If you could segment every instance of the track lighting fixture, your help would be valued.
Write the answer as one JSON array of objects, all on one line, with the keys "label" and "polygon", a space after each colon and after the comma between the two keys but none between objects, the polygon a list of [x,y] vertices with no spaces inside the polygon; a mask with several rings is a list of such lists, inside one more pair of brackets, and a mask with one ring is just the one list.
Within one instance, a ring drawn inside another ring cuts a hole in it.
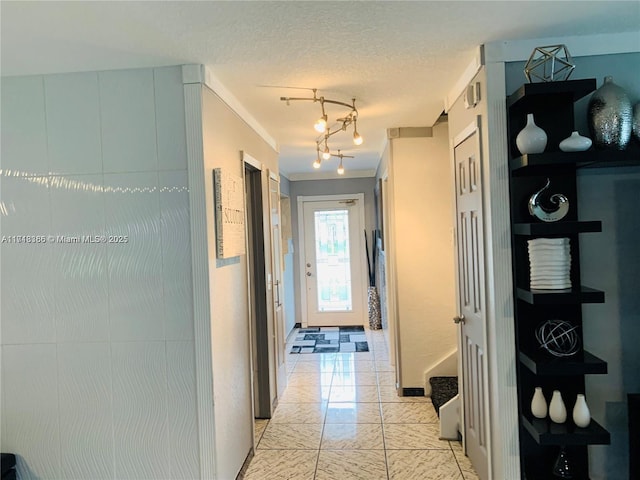
[{"label": "track lighting fixture", "polygon": [[[338,156],[341,161],[338,173],[342,175],[344,171],[341,154],[336,155],[331,153],[328,143],[330,137],[342,131],[346,131],[349,126],[353,124],[353,143],[358,146],[363,143],[363,139],[357,130],[357,124],[358,112],[355,104],[356,100],[354,97],[351,104],[340,101],[330,99],[317,95],[317,89],[312,89],[313,93],[313,97],[280,97],[280,101],[285,101],[288,106],[291,101],[311,101],[314,103],[319,103],[321,108],[321,115],[315,123],[314,128],[317,132],[324,134],[322,139],[316,141],[318,155],[316,160],[313,165],[315,169],[320,167],[321,160],[328,160],[333,156]],[[349,111],[341,117],[336,118],[337,125],[330,127],[328,116],[325,110],[325,104],[331,104],[349,108]],[[320,153],[322,143],[324,143],[321,156]]]},{"label": "track lighting fixture", "polygon": [[314,128],[317,132],[322,133],[326,130],[328,122],[327,121],[327,115],[324,115],[318,119],[314,125]]},{"label": "track lighting fixture", "polygon": [[357,128],[356,120],[354,117],[353,124],[354,122],[354,127],[353,140],[354,144],[358,146],[362,144],[363,140],[362,136],[358,133]]},{"label": "track lighting fixture", "polygon": [[317,155],[316,159],[313,163],[313,167],[316,169],[320,168],[323,160],[328,160],[332,157],[340,158],[340,162],[336,172],[340,175],[343,175],[345,171],[343,163],[343,158],[354,158],[354,156],[346,155],[342,154],[340,150],[337,151],[337,153],[332,153],[326,149],[320,154],[320,140],[317,143]]},{"label": "track lighting fixture", "polygon": [[317,154],[316,159],[313,164],[314,169],[319,169],[321,165],[321,161],[320,154],[319,144],[317,144]]},{"label": "track lighting fixture", "polygon": [[333,154],[331,155],[340,159],[340,161],[339,165],[337,169],[337,174],[340,175],[344,175],[345,171],[343,164],[343,159],[346,158],[355,158],[352,156],[342,154],[340,150],[339,149],[337,154]]}]

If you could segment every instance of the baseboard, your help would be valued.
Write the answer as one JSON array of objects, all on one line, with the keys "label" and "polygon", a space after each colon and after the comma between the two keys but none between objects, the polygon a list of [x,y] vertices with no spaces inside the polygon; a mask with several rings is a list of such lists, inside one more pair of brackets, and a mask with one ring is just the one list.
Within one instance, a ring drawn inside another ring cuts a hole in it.
[{"label": "baseboard", "polygon": [[248,469],[250,463],[254,456],[254,450],[255,449],[251,448],[236,478],[236,480],[243,480]]},{"label": "baseboard", "polygon": [[424,397],[425,395],[425,389],[421,387],[416,387],[414,388],[403,388],[402,391],[402,396],[409,397]]}]

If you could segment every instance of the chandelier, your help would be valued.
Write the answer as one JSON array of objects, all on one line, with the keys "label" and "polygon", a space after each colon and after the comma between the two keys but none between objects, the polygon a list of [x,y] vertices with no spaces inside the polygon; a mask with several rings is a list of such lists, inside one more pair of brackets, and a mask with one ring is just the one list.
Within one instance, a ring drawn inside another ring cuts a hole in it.
[{"label": "chandelier", "polygon": [[336,157],[340,159],[340,162],[337,171],[338,175],[344,175],[345,169],[344,171],[343,160],[345,158],[354,158],[354,156],[346,155],[342,154],[339,149],[337,154],[331,153],[326,157],[324,151],[321,157],[319,143],[317,146],[317,157],[313,164],[314,169],[319,169],[321,165],[322,159],[328,160],[332,157]]},{"label": "chandelier", "polygon": [[[357,126],[358,112],[355,104],[356,100],[354,97],[351,104],[317,95],[317,89],[312,89],[313,93],[313,97],[280,97],[280,101],[285,101],[288,106],[291,101],[310,101],[320,104],[321,111],[321,115],[314,124],[314,129],[322,135],[316,139],[316,143],[317,157],[313,164],[314,168],[320,168],[322,160],[328,160],[332,157],[336,157],[340,159],[340,164],[337,171],[340,175],[344,174],[343,158],[354,158],[353,156],[343,155],[338,149],[338,153],[332,153],[329,144],[329,138],[340,132],[346,132],[348,127],[353,126],[353,133],[352,138],[354,145],[360,146],[363,142],[363,137],[357,132]],[[336,119],[336,124],[330,126],[328,115],[325,108],[325,104],[330,104],[345,107],[349,109],[346,113]]]}]

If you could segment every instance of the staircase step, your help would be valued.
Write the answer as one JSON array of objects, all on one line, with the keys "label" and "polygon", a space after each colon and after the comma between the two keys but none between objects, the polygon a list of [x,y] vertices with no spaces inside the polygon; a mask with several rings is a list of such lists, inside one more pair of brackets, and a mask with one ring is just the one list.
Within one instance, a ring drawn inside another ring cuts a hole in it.
[{"label": "staircase step", "polygon": [[435,409],[439,416],[440,407],[458,394],[458,378],[453,376],[444,376],[442,377],[432,377],[428,380],[431,386],[431,399]]}]

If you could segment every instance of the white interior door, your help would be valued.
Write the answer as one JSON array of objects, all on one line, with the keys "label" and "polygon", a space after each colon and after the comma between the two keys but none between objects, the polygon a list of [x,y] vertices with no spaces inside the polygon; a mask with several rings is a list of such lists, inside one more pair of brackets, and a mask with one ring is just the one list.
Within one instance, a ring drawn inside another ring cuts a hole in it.
[{"label": "white interior door", "polygon": [[275,349],[276,349],[276,366],[277,370],[276,377],[278,398],[282,395],[286,386],[287,374],[286,376],[285,353],[286,345],[284,318],[284,306],[283,299],[284,289],[282,276],[283,268],[282,240],[280,198],[279,181],[270,174],[269,183],[269,203],[272,253],[271,257],[273,278],[272,291],[273,318],[274,324],[273,328]]},{"label": "white interior door", "polygon": [[302,282],[306,296],[306,318],[308,326],[336,326],[363,325],[365,317],[364,312],[366,293],[366,285],[364,279],[364,217],[363,194],[352,198],[320,201],[303,201],[304,249],[302,261],[304,265]]},{"label": "white interior door", "polygon": [[481,479],[488,480],[488,424],[488,385],[486,356],[484,258],[482,200],[481,155],[478,124],[474,122],[459,138],[454,148],[456,189],[458,296],[459,316],[455,318],[461,325],[460,343],[462,362],[462,392],[464,416],[464,439],[466,452]]}]

